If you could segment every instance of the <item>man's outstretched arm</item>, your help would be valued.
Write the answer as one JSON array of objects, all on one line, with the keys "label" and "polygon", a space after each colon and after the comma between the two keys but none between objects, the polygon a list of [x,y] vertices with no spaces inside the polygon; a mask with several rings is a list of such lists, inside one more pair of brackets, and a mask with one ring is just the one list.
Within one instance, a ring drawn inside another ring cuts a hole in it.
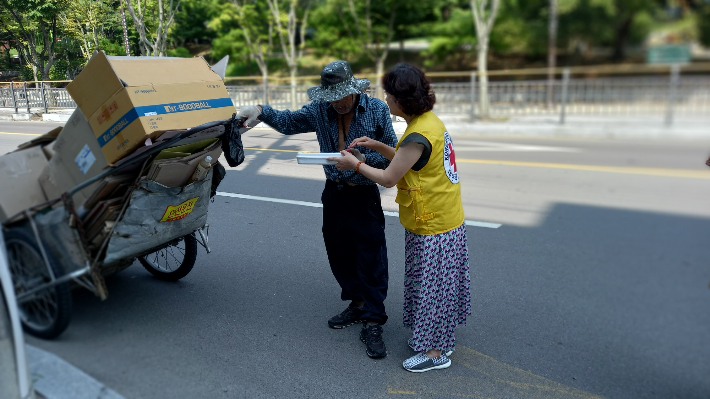
[{"label": "man's outstretched arm", "polygon": [[311,103],[296,111],[292,111],[288,110],[278,111],[267,105],[248,106],[241,108],[237,116],[242,116],[247,117],[246,125],[253,126],[260,121],[262,121],[279,132],[285,134],[295,134],[315,131],[314,114],[312,108],[315,103]]}]

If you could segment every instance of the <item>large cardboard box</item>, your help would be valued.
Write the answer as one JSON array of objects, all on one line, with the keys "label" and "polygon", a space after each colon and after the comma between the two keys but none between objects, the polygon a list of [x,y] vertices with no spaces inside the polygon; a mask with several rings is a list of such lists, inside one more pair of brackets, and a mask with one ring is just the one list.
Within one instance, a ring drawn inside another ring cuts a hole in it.
[{"label": "large cardboard box", "polygon": [[47,201],[38,181],[39,176],[48,163],[41,147],[37,146],[31,148],[10,153],[0,156],[0,223],[4,223],[9,218],[28,208],[41,204]]},{"label": "large cardboard box", "polygon": [[[95,136],[91,127],[80,109],[76,109],[59,134],[56,139],[50,147],[52,156],[47,166],[38,179],[47,199],[54,199],[78,185],[102,172],[109,165]],[[73,195],[75,207],[80,207],[99,185],[95,183]]]},{"label": "large cardboard box", "polygon": [[192,127],[211,121],[230,118],[235,109],[220,76],[210,69],[209,65],[201,58],[137,57],[106,56],[102,51],[94,55],[80,74],[66,88],[88,120],[102,152],[109,163],[113,163],[129,153],[145,141],[146,136],[154,138],[164,131]]}]

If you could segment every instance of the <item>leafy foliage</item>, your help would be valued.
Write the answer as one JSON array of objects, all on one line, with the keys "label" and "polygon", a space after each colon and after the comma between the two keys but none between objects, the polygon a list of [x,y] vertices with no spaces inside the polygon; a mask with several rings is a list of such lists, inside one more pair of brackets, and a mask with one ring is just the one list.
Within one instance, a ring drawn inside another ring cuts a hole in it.
[{"label": "leafy foliage", "polygon": [[[396,51],[398,41],[417,39],[428,43],[428,48],[410,57],[431,70],[471,69],[475,65],[477,40],[469,0],[299,0],[299,7],[309,6],[306,63],[298,66],[311,71],[333,59],[347,59],[355,67],[371,68],[373,63],[381,65],[389,49]],[[94,51],[101,50],[114,55],[126,55],[121,12],[126,0],[0,0],[0,41],[8,44],[21,58],[24,77],[34,80],[33,67],[39,79],[66,79],[75,76]],[[166,55],[186,57],[199,54],[213,61],[230,54],[229,74],[257,74],[259,69],[282,74],[287,70],[274,18],[266,0],[180,0],[173,22],[167,32]],[[666,0],[558,0],[558,46],[563,57],[573,53],[585,54],[586,49],[610,49],[615,60],[624,60],[626,48],[643,45],[658,23],[670,19]],[[549,0],[503,0],[489,42],[492,60],[516,57],[529,61],[544,62],[548,41]],[[710,46],[710,4],[705,1],[691,1],[696,16],[697,37],[701,43]],[[157,0],[130,0],[136,11],[143,13],[147,37],[158,28]],[[140,34],[127,10],[127,34],[131,55],[140,55]],[[18,69],[10,60],[10,52],[1,50],[0,67]],[[277,0],[283,9],[279,18],[284,28],[289,0]]]}]

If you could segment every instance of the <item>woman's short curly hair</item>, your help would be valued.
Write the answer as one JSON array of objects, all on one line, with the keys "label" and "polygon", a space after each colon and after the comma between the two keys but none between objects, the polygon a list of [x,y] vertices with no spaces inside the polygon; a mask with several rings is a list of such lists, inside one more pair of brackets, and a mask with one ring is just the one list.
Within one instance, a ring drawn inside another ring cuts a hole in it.
[{"label": "woman's short curly hair", "polygon": [[403,112],[408,115],[420,115],[428,111],[432,110],[436,101],[436,97],[424,72],[415,66],[405,63],[399,63],[387,72],[382,79],[382,83],[385,91],[396,99],[397,103]]}]

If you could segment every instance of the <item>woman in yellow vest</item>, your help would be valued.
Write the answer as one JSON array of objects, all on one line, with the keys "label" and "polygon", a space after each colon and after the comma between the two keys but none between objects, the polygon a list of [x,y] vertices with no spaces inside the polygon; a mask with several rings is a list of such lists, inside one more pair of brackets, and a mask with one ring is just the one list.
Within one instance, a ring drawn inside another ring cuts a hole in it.
[{"label": "woman in yellow vest", "polygon": [[404,368],[415,373],[450,367],[450,357],[455,345],[454,329],[459,325],[465,325],[467,315],[471,314],[470,299],[470,283],[467,242],[459,179],[452,140],[441,120],[432,112],[435,96],[424,73],[415,66],[399,63],[383,77],[383,84],[391,114],[404,118],[409,125],[395,149],[368,137],[356,138],[349,147],[360,146],[378,151],[392,162],[385,170],[374,168],[359,160],[346,150],[341,158],[329,158],[337,162],[336,168],[340,170],[354,170],[385,187],[398,186],[396,201],[399,205],[400,220],[405,229],[405,250],[404,325],[412,330],[413,334],[408,346],[419,353],[403,362]]}]

